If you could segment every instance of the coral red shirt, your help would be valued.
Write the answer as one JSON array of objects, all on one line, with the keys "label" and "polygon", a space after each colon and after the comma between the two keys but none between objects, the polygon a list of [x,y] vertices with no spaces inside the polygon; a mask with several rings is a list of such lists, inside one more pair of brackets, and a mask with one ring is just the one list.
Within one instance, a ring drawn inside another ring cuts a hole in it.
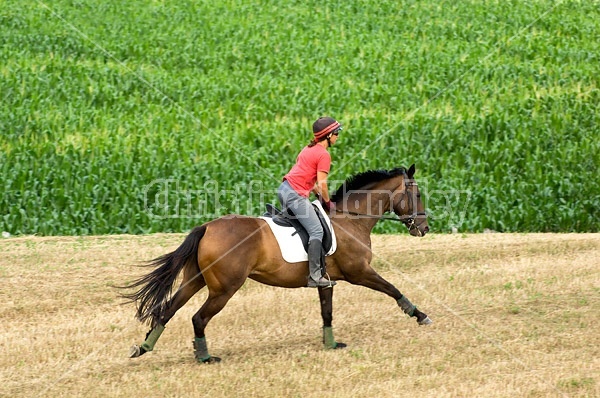
[{"label": "coral red shirt", "polygon": [[283,180],[287,180],[292,188],[300,195],[304,197],[308,197],[317,180],[317,172],[321,171],[329,174],[331,163],[331,157],[327,149],[320,145],[315,145],[311,147],[307,146],[299,153],[296,163],[284,177]]}]

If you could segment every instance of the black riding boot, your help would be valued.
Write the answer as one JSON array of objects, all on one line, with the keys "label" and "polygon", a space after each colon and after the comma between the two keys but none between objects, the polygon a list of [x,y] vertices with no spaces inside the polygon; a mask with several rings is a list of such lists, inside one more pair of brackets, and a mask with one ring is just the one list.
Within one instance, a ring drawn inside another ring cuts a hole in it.
[{"label": "black riding boot", "polygon": [[323,276],[323,272],[321,264],[322,242],[318,240],[311,240],[308,245],[309,274],[308,279],[307,287],[333,287],[336,283],[335,281],[331,281]]}]

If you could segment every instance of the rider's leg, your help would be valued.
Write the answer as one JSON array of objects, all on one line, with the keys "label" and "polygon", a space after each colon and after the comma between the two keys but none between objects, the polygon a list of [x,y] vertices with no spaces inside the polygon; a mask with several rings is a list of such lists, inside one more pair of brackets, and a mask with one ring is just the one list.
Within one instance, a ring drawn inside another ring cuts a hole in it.
[{"label": "rider's leg", "polygon": [[330,287],[336,284],[323,276],[322,249],[323,229],[313,206],[309,199],[300,195],[285,181],[280,187],[278,191],[278,196],[284,208],[289,208],[309,234],[308,252],[309,266],[308,287]]},{"label": "rider's leg", "polygon": [[308,250],[309,268],[309,273],[307,287],[331,287],[337,283],[335,281],[331,281],[324,277],[324,269],[321,263],[322,259],[322,243],[319,239],[314,239],[309,242]]}]

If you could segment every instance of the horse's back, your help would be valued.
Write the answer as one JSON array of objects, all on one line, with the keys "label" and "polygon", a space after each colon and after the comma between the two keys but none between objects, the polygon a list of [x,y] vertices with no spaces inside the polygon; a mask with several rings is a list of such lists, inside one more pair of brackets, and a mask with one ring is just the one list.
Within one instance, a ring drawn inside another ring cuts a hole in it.
[{"label": "horse's back", "polygon": [[255,259],[265,251],[264,248],[271,245],[269,241],[271,232],[266,222],[260,218],[247,216],[235,215],[226,215],[204,224],[206,228],[206,233],[200,243],[200,251],[201,257],[206,258],[206,256],[212,257],[215,262],[217,258],[232,257],[246,257],[248,260]]}]

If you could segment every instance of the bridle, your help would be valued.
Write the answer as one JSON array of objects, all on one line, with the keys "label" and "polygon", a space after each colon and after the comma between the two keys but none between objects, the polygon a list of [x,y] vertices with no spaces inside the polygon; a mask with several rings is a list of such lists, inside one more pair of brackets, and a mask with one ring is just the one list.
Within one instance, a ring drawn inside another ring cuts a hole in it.
[{"label": "bridle", "polygon": [[[403,193],[410,203],[410,209],[412,209],[412,214],[399,216],[399,220],[404,223],[407,228],[411,231],[415,228],[417,228],[422,224],[416,224],[415,221],[417,217],[422,216],[427,217],[427,213],[421,212],[416,211],[416,207],[413,199],[414,195],[412,194],[409,195],[408,188],[414,186],[414,187],[418,186],[414,180],[410,180],[405,177],[405,189]],[[390,211],[395,212],[393,201],[392,199],[390,202]]]},{"label": "bridle", "polygon": [[[411,231],[421,225],[421,223],[417,224],[415,222],[416,218],[420,216],[428,217],[426,212],[416,212],[414,204],[413,195],[409,195],[407,187],[418,186],[414,180],[408,180],[405,176],[405,189],[402,194],[407,198],[413,211],[411,215],[399,215],[398,218],[394,217],[388,217],[354,212],[337,210],[334,210],[339,213],[361,217],[370,218],[386,221],[396,221],[401,222]],[[391,212],[396,213],[393,198],[390,201],[390,208],[385,212]]]}]

